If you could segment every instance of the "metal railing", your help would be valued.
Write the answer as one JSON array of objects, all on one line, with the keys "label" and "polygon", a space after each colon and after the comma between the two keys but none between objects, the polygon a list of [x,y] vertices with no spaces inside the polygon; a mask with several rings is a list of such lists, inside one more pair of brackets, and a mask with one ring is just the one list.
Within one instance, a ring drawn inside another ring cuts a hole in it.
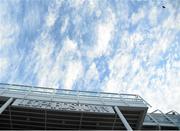
[{"label": "metal railing", "polygon": [[[53,98],[54,97],[60,96],[69,97],[76,97],[77,99],[84,98],[97,98],[103,101],[110,101],[119,100],[127,104],[128,106],[128,103],[138,103],[138,102],[145,105],[146,106],[150,107],[152,106],[141,97],[139,95],[133,94],[124,94],[112,93],[102,92],[84,91],[73,90],[63,89],[57,89],[44,87],[30,86],[24,85],[10,84],[4,83],[0,83],[0,95],[4,93],[5,92],[15,92],[24,93],[26,98],[28,95],[35,94],[40,96],[43,95],[49,95]],[[14,97],[16,97],[15,95]]]},{"label": "metal railing", "polygon": [[178,127],[180,130],[180,118],[179,120],[180,116],[179,113],[175,111],[171,111],[166,113],[164,113],[160,110],[158,109],[152,112],[147,114],[144,121],[144,125],[148,124],[146,123],[151,123],[151,125],[157,125],[159,130],[160,128],[161,130],[161,126],[171,126]]}]

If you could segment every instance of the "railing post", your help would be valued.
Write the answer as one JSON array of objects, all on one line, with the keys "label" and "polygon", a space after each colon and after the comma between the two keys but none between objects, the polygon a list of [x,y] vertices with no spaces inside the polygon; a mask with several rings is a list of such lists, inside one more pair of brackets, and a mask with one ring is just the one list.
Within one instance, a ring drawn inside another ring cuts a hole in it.
[{"label": "railing post", "polygon": [[129,105],[124,99],[121,95],[120,93],[119,95],[120,99],[125,105],[129,106]]},{"label": "railing post", "polygon": [[79,90],[77,90],[77,101],[79,104]]}]

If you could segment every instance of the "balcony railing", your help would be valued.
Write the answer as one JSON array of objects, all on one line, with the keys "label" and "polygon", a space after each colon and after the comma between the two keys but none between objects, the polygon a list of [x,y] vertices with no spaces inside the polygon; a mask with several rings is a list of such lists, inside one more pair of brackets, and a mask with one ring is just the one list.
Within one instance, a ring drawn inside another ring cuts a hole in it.
[{"label": "balcony railing", "polygon": [[63,100],[69,100],[66,102],[76,101],[80,103],[84,103],[110,105],[117,105],[122,104],[128,106],[145,106],[150,107],[152,106],[143,99],[143,98],[138,95],[134,94],[127,94],[109,93],[103,92],[83,91],[73,90],[61,89],[57,89],[44,87],[30,86],[24,85],[8,84],[4,83],[0,83],[0,96],[12,97],[17,98],[31,99],[50,100],[54,101]]}]

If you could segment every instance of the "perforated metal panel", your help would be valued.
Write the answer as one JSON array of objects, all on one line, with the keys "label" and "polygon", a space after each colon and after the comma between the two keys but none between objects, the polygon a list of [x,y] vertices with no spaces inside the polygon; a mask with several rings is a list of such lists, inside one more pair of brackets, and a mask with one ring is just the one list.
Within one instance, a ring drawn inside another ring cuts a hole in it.
[{"label": "perforated metal panel", "polygon": [[27,107],[34,108],[45,109],[61,111],[69,111],[86,112],[92,112],[103,113],[107,113],[114,114],[115,113],[112,107],[110,106],[106,106],[94,105],[88,104],[72,103],[61,102],[45,101],[34,100],[22,99],[16,99],[12,105],[12,106]]}]

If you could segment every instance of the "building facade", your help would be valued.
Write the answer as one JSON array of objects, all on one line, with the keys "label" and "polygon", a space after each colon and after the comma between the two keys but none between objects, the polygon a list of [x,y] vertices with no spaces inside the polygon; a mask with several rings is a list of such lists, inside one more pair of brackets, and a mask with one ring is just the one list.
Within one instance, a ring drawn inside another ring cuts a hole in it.
[{"label": "building facade", "polygon": [[148,109],[151,105],[138,95],[132,94],[120,94],[114,93],[96,92],[80,91],[72,90],[56,89],[41,87],[37,87],[21,85],[8,84],[0,83],[0,129],[22,129],[29,130],[33,129],[42,130],[51,129],[57,130],[61,129],[78,130],[99,130],[142,130],[140,129],[149,130],[162,130],[166,129],[171,130],[180,130],[180,116],[176,111],[171,111],[167,113],[157,110],[151,113],[147,113]]}]

